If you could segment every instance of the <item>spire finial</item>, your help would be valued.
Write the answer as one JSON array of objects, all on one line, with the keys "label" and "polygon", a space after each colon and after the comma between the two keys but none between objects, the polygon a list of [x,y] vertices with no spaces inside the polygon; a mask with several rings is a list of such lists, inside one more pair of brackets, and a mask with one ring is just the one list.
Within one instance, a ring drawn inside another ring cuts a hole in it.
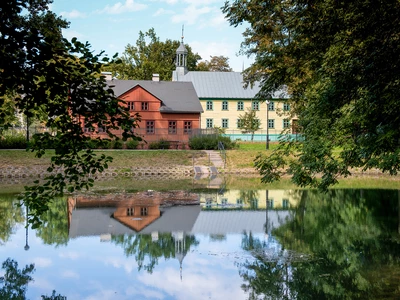
[{"label": "spire finial", "polygon": [[184,25],[182,25],[182,31],[181,42],[183,45],[184,33]]}]

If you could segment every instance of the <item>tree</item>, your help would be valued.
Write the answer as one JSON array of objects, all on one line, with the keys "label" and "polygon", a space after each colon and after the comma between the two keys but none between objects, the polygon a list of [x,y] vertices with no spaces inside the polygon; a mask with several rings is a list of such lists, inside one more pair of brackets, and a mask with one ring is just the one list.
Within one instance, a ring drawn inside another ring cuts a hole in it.
[{"label": "tree", "polygon": [[[125,48],[124,54],[120,57],[121,63],[117,64],[112,64],[104,69],[112,72],[114,76],[120,79],[151,80],[153,74],[160,74],[160,80],[164,80],[168,81],[172,80],[172,73],[175,69],[175,65],[176,51],[180,45],[180,41],[167,39],[165,42],[160,41],[153,27],[146,32],[139,31],[139,37],[135,45],[128,44]],[[197,63],[201,58],[198,54],[194,54],[189,46],[185,45],[188,52],[187,59],[187,64],[188,70],[194,70]]]},{"label": "tree", "polygon": [[233,71],[228,62],[229,58],[224,56],[210,56],[210,61],[206,60],[198,63],[197,67],[196,68],[197,71],[203,71],[222,72],[231,72]]},{"label": "tree", "polygon": [[[122,101],[116,98],[111,89],[107,87],[104,77],[100,76],[101,66],[111,60],[101,53],[96,55],[91,52],[89,43],[82,44],[75,37],[70,41],[63,38],[61,32],[68,24],[49,10],[48,6],[52,0],[19,1],[7,0],[0,3],[0,107],[4,106],[4,95],[14,94],[16,108],[29,118],[44,110],[47,114],[46,125],[54,130],[55,134],[43,133],[34,135],[30,148],[39,158],[51,147],[56,150],[48,170],[51,174],[46,178],[44,183],[36,182],[34,186],[27,187],[22,199],[29,208],[31,223],[40,223],[39,217],[48,207],[49,202],[58,196],[62,196],[66,189],[71,192],[92,186],[94,181],[88,175],[103,171],[113,158],[103,155],[99,157],[89,148],[89,138],[83,133],[83,126],[95,129],[100,123],[111,138],[119,138],[113,133],[118,129],[123,129],[122,138],[135,137],[130,130],[137,125],[137,118],[131,118],[127,109],[121,105]],[[0,120],[5,120],[1,115]]]},{"label": "tree", "polygon": [[26,290],[27,290],[28,283],[34,279],[30,276],[34,271],[34,265],[32,264],[25,266],[22,270],[18,269],[18,263],[9,258],[2,263],[2,268],[5,272],[4,276],[0,278],[0,295],[1,299],[7,299],[14,300],[25,299]]},{"label": "tree", "polygon": [[244,115],[239,115],[238,123],[238,128],[242,130],[242,133],[251,133],[251,141],[253,141],[255,131],[256,131],[260,129],[261,121],[256,115],[256,111],[251,109],[252,108],[248,108]]},{"label": "tree", "polygon": [[[303,139],[299,142],[282,143],[269,157],[259,156],[256,161],[256,166],[263,177],[263,182],[272,182],[287,172],[296,184],[324,189],[337,182],[338,176],[351,176],[351,168],[357,167],[364,170],[375,168],[394,175],[400,170],[400,122],[399,115],[400,49],[397,44],[400,31],[400,2],[395,0],[383,1],[282,1],[236,0],[226,2],[222,9],[231,25],[236,26],[245,22],[250,25],[245,31],[242,52],[255,57],[255,61],[245,72],[246,83],[251,84],[258,81],[263,85],[259,95],[260,99],[268,99],[277,89],[286,88],[290,95],[294,114],[298,115],[298,123],[302,130]],[[343,150],[338,154],[333,152],[338,146]],[[298,159],[289,161],[284,158],[294,156]],[[322,174],[322,180],[317,180],[318,174]]]}]

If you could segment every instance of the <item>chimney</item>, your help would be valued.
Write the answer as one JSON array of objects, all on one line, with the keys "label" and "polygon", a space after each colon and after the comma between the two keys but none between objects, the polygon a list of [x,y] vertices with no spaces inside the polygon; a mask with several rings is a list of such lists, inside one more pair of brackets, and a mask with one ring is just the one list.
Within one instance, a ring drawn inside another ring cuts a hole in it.
[{"label": "chimney", "polygon": [[160,80],[159,76],[160,78],[159,74],[153,74],[152,77],[152,81],[159,82]]},{"label": "chimney", "polygon": [[112,80],[112,73],[110,72],[101,72],[101,74],[104,78],[105,77],[106,80]]}]

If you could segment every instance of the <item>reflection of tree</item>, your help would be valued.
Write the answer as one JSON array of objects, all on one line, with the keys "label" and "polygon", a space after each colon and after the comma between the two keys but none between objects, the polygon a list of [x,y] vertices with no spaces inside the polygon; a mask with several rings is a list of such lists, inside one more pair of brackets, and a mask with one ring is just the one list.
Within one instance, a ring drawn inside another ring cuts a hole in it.
[{"label": "reflection of tree", "polygon": [[224,234],[210,234],[209,239],[211,240],[209,241],[216,242],[221,242],[226,240],[226,235]]},{"label": "reflection of tree", "polygon": [[4,197],[0,197],[0,245],[6,243],[15,228],[16,224],[20,223],[24,220],[23,211],[21,207],[17,205],[17,202],[12,199],[8,199]]},{"label": "reflection of tree", "polygon": [[[22,300],[26,299],[25,295],[29,282],[33,281],[31,275],[35,270],[34,264],[26,265],[22,270],[18,269],[18,263],[14,260],[9,258],[2,263],[2,268],[5,272],[4,276],[0,278],[0,299],[15,300]],[[42,299],[49,300],[64,300],[68,298],[59,294],[57,295],[54,289],[51,296],[46,296],[42,295]]]},{"label": "reflection of tree", "polygon": [[4,299],[21,300],[25,299],[25,295],[28,283],[34,279],[30,276],[34,271],[34,265],[32,264],[26,266],[22,270],[18,269],[18,263],[10,258],[3,262],[2,268],[5,272],[4,276],[0,278],[0,299]]},{"label": "reflection of tree", "polygon": [[[123,248],[126,256],[135,256],[138,266],[139,271],[143,268],[151,274],[154,268],[158,263],[158,259],[162,257],[167,259],[176,257],[176,243],[171,233],[162,233],[158,235],[158,239],[154,240],[150,234],[126,235],[112,236],[112,241]],[[200,243],[191,235],[189,236],[184,236],[185,254],[188,252],[191,246],[196,246]]]},{"label": "reflection of tree", "polygon": [[256,190],[241,190],[240,193],[240,198],[245,204],[249,205],[250,209],[257,209],[258,207],[258,191]]},{"label": "reflection of tree", "polygon": [[[400,285],[398,278],[400,271],[400,243],[391,237],[397,233],[397,222],[391,222],[392,218],[398,218],[397,205],[397,197],[391,197],[390,193],[373,191],[337,190],[331,190],[324,195],[314,191],[302,191],[300,202],[293,219],[273,232],[280,242],[282,247],[281,251],[277,258],[272,259],[262,251],[251,251],[256,261],[242,264],[240,274],[245,282],[243,289],[249,292],[250,297],[261,295],[275,299],[295,298],[300,299],[360,299],[373,298],[384,289],[400,297]],[[252,241],[246,234],[242,240],[243,249],[249,250],[249,244],[253,245],[250,249],[260,247],[261,241]],[[289,249],[294,255],[284,258],[283,253],[289,252],[283,249]],[[380,276],[381,280],[377,280],[376,268],[385,276]],[[311,255],[309,260],[302,259],[307,254]],[[397,282],[389,275],[387,273],[397,276]]]},{"label": "reflection of tree", "polygon": [[36,231],[36,235],[42,239],[45,244],[53,245],[58,246],[63,245],[67,245],[68,241],[68,212],[67,203],[66,199],[59,198],[52,201],[48,206],[50,208],[39,218],[42,222],[41,226],[38,227]]}]

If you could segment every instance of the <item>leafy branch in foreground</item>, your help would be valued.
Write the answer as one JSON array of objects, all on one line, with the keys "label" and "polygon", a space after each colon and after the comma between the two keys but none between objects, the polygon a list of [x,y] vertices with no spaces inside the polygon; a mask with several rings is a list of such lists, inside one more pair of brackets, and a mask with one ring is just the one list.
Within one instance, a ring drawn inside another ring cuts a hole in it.
[{"label": "leafy branch in foreground", "polygon": [[[287,1],[234,0],[226,1],[222,10],[231,25],[248,24],[242,45],[242,53],[254,56],[254,62],[245,72],[245,80],[250,84],[260,82],[262,86],[258,98],[269,99],[274,92],[286,87],[290,95],[291,106],[302,132],[302,141],[281,145],[270,158],[258,159],[256,164],[266,182],[277,179],[282,175],[275,172],[286,152],[286,147],[291,147],[296,160],[287,165],[287,170],[292,177],[293,182],[299,185],[317,187],[324,189],[337,182],[337,177],[350,175],[352,168],[375,169],[395,175],[400,171],[400,53],[399,43],[400,25],[400,2],[396,0],[380,1]],[[336,149],[342,150],[336,154]]]},{"label": "leafy branch in foreground", "polygon": [[[51,160],[51,164],[48,170],[51,174],[42,182],[37,181],[34,186],[28,187],[22,197],[29,210],[30,221],[36,227],[40,221],[40,215],[47,210],[49,201],[63,194],[65,190],[71,192],[92,186],[94,180],[89,176],[106,169],[112,158],[105,155],[98,156],[90,148],[90,139],[85,134],[83,128],[95,131],[100,129],[107,133],[109,138],[119,139],[136,138],[131,129],[137,126],[138,114],[132,117],[122,101],[116,98],[111,88],[107,86],[105,78],[100,75],[102,66],[110,61],[107,57],[103,57],[102,53],[94,56],[88,43],[81,43],[75,38],[70,42],[62,37],[61,30],[67,27],[67,23],[48,10],[49,0],[39,0],[35,1],[3,1],[0,5],[0,70],[1,74],[0,95],[8,95],[11,91],[15,96],[15,105],[18,110],[29,118],[41,111],[47,114],[46,127],[51,128],[54,134],[42,133],[34,135],[28,150],[35,152],[37,157],[42,157],[47,149],[55,149],[55,153]],[[4,102],[4,97],[0,97],[0,107]]]}]

